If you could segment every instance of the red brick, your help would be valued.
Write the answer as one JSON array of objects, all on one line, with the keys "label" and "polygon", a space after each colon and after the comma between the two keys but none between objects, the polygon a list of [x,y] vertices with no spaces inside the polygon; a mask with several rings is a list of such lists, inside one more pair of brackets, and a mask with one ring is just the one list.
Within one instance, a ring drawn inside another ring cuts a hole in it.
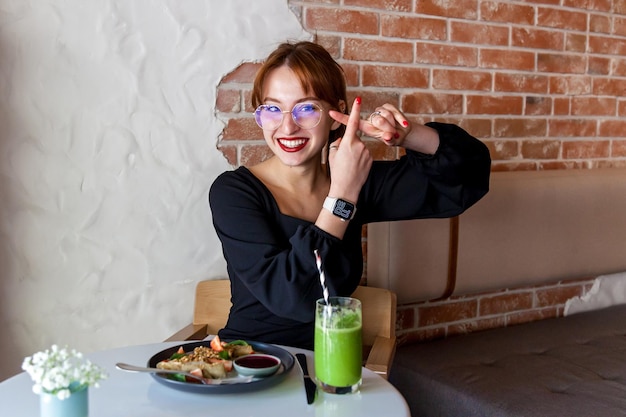
[{"label": "red brick", "polygon": [[564,43],[563,35],[560,33],[543,29],[535,29],[527,27],[520,28],[516,27],[512,27],[512,46],[537,49],[547,49],[562,50]]},{"label": "red brick", "polygon": [[533,305],[533,293],[529,291],[522,293],[507,293],[490,297],[481,297],[479,301],[479,316],[488,316],[522,310],[530,309]]},{"label": "red brick", "polygon": [[598,98],[592,97],[572,97],[572,115],[579,116],[589,116],[593,115],[610,116],[616,116],[616,98],[612,98],[608,97],[604,98],[602,97]]},{"label": "red brick", "polygon": [[538,164],[538,170],[554,170],[577,169],[588,169],[597,167],[595,162],[580,161],[564,160],[559,161],[546,161],[548,162],[540,161]]},{"label": "red brick", "polygon": [[542,93],[547,93],[549,85],[549,78],[543,75],[514,73],[496,73],[494,76],[494,91],[501,92],[516,92],[533,93],[537,94]]},{"label": "red brick", "polygon": [[406,39],[435,40],[446,40],[447,36],[447,25],[445,20],[403,15],[385,15],[381,17],[381,35],[388,37],[396,37]]},{"label": "red brick", "polygon": [[612,67],[612,71],[615,76],[619,76],[623,77],[626,76],[626,60],[624,59],[613,59],[612,62],[613,63]]},{"label": "red brick", "polygon": [[[577,0],[563,0],[563,6],[575,8],[582,8],[587,10],[596,11],[610,12],[612,9],[612,0],[583,0],[585,1]],[[555,4],[559,4],[558,2]]]},{"label": "red brick", "polygon": [[614,15],[613,35],[614,34],[620,36],[626,36],[626,17],[622,17],[616,16]]},{"label": "red brick", "polygon": [[610,148],[610,142],[605,140],[589,140],[585,141],[568,141],[563,143],[563,158],[568,159],[586,159],[608,157]]},{"label": "red brick", "polygon": [[509,29],[505,27],[487,24],[484,22],[476,23],[463,21],[457,22],[453,20],[450,24],[451,30],[450,39],[454,42],[489,45],[504,46],[508,45],[509,37]]},{"label": "red brick", "polygon": [[494,120],[494,137],[503,138],[503,137],[514,138],[542,137],[546,135],[547,129],[547,121],[543,118],[536,119],[534,118],[503,118]]},{"label": "red brick", "polygon": [[379,34],[379,27],[378,14],[364,11],[348,10],[341,8],[311,7],[313,8],[307,8],[304,19],[306,28],[310,29],[340,32],[366,34]]},{"label": "red brick", "polygon": [[592,78],[588,76],[566,76],[561,75],[550,77],[549,92],[553,94],[578,95],[590,94],[592,87]]},{"label": "red brick", "polygon": [[[411,11],[412,7],[412,0],[347,0],[343,0],[345,5],[366,7],[369,8],[375,8],[399,12],[407,12]],[[337,4],[340,1],[336,0]]]},{"label": "red brick", "polygon": [[241,98],[239,90],[232,90],[224,88],[219,88],[217,91],[216,105],[216,109],[221,112],[232,113],[241,111]]},{"label": "red brick", "polygon": [[341,68],[342,66],[346,79],[346,83],[348,87],[354,87],[360,85],[360,76],[361,70],[359,65],[352,64],[346,63],[341,63]]},{"label": "red brick", "polygon": [[573,33],[567,32],[569,33],[565,33],[565,46],[564,50],[567,52],[572,52],[585,53],[587,49],[587,37],[585,34]]},{"label": "red brick", "polygon": [[449,18],[461,18],[467,20],[475,20],[477,17],[477,4],[478,0],[456,0],[452,2],[436,0],[420,0],[416,2],[416,13],[433,15],[438,16],[443,16]]},{"label": "red brick", "polygon": [[565,98],[555,97],[554,100],[553,113],[555,116],[562,115],[569,115],[570,113],[571,102],[570,98]]},{"label": "red brick", "polygon": [[591,14],[589,18],[589,30],[590,32],[607,34],[611,33],[611,19],[608,15],[603,15]]},{"label": "red brick", "polygon": [[505,316],[499,317],[494,317],[486,319],[479,319],[466,322],[452,324],[448,326],[447,333],[447,337],[453,336],[491,329],[505,326]]},{"label": "red brick", "polygon": [[548,136],[555,137],[586,137],[595,136],[597,124],[595,120],[581,119],[553,119],[548,122]]},{"label": "red brick", "polygon": [[400,88],[404,87],[413,88],[427,88],[429,81],[429,72],[427,69],[384,65],[364,65],[362,69],[362,82],[363,86],[375,86]]},{"label": "red brick", "polygon": [[530,25],[534,24],[535,12],[533,6],[511,4],[506,2],[496,1],[484,1],[480,3],[480,11],[481,19],[490,22],[500,22],[508,24],[513,21],[518,25]]},{"label": "red brick", "polygon": [[508,50],[504,49],[484,49],[480,51],[479,62],[479,66],[484,68],[503,69],[509,69],[519,71],[533,71],[535,68],[535,53],[531,52],[519,51],[512,53]]},{"label": "red brick", "polygon": [[593,94],[603,96],[601,95],[606,95],[618,97],[622,97],[626,92],[626,79],[621,79],[595,78],[593,85]]},{"label": "red brick", "polygon": [[626,138],[626,120],[620,119],[622,120],[599,120],[599,136],[604,137]]},{"label": "red brick", "polygon": [[609,58],[590,56],[588,59],[588,73],[592,75],[608,75],[611,70],[611,61]]},{"label": "red brick", "polygon": [[542,72],[562,73],[564,72],[576,74],[582,74],[586,72],[586,61],[584,56],[570,54],[540,53],[537,56],[537,69]]},{"label": "red brick", "polygon": [[557,140],[529,140],[522,142],[522,157],[525,159],[555,159],[559,157],[561,142]]},{"label": "red brick", "polygon": [[490,91],[492,82],[492,75],[487,72],[461,70],[447,69],[434,69],[432,85],[435,89],[450,90]]},{"label": "red brick", "polygon": [[583,31],[587,30],[587,14],[570,10],[566,10],[554,8],[549,8],[539,7],[537,11],[537,25],[561,29],[565,29]]},{"label": "red brick", "polygon": [[620,100],[618,103],[618,116],[623,117],[621,116],[626,116],[626,100]]},{"label": "red brick", "polygon": [[491,168],[493,172],[523,171],[534,171],[538,170],[538,165],[534,162],[529,162],[505,162],[504,163],[492,162],[492,166]]},{"label": "red brick", "polygon": [[343,58],[358,61],[373,61],[403,63],[408,63],[413,62],[413,46],[411,43],[398,41],[385,41],[353,38],[345,39]]},{"label": "red brick", "polygon": [[615,158],[616,157],[626,157],[626,140],[613,140],[611,146],[611,156]]},{"label": "red brick", "polygon": [[250,113],[251,115],[254,111],[256,109],[252,107],[251,100],[251,94],[252,94],[251,90],[244,90],[246,91],[242,91],[244,103],[244,112]]},{"label": "red brick", "polygon": [[582,296],[584,288],[582,285],[560,285],[549,288],[539,289],[536,292],[537,307],[555,306],[556,305],[565,304],[567,300],[576,297]]},{"label": "red brick", "polygon": [[442,304],[425,305],[418,307],[418,322],[420,327],[429,326],[441,323],[450,323],[455,321],[464,320],[477,316],[477,302],[474,298],[470,300],[446,303]]},{"label": "red brick", "polygon": [[491,119],[477,118],[464,118],[455,120],[451,119],[447,122],[456,124],[461,127],[474,136],[478,138],[486,138],[492,136],[492,123]]},{"label": "red brick", "polygon": [[626,39],[619,38],[607,36],[599,36],[589,35],[589,53],[622,56],[626,55]]},{"label": "red brick", "polygon": [[512,96],[485,96],[469,95],[466,99],[467,114],[497,114],[518,115],[522,115],[523,98]]},{"label": "red brick", "polygon": [[555,307],[551,307],[538,310],[533,310],[521,312],[517,312],[507,315],[507,326],[508,326],[526,323],[559,316],[559,310]]},{"label": "red brick", "polygon": [[525,100],[525,106],[524,115],[550,115],[552,111],[552,99],[548,97],[540,96],[527,96]]},{"label": "red brick", "polygon": [[497,140],[486,142],[486,144],[490,152],[492,159],[500,160],[515,159],[519,157],[520,153],[520,145],[518,141],[514,141],[510,140],[507,141]]},{"label": "red brick", "polygon": [[397,159],[397,147],[391,147],[382,143],[376,139],[369,140],[365,140],[365,144],[374,160],[393,160]]},{"label": "red brick", "polygon": [[561,4],[561,0],[527,0],[524,2],[529,3],[535,3],[545,5],[559,5]]},{"label": "red brick", "polygon": [[252,166],[257,164],[267,159],[274,155],[267,146],[264,141],[263,144],[253,145],[246,145],[242,146],[240,153],[240,165],[247,166]]},{"label": "red brick", "polygon": [[461,95],[437,93],[415,93],[404,96],[402,102],[402,107],[407,113],[420,114],[446,114],[455,113],[460,114],[463,110],[463,98]]},{"label": "red brick", "polygon": [[335,36],[327,34],[316,34],[315,38],[315,42],[320,45],[324,47],[330,54],[333,58],[337,60],[341,58],[341,50],[342,38],[339,36]]},{"label": "red brick", "polygon": [[415,62],[420,63],[454,66],[476,67],[478,60],[478,50],[473,47],[440,44],[418,43],[416,46],[416,53]]},{"label": "red brick", "polygon": [[253,117],[247,117],[243,118],[237,118],[229,119],[226,127],[222,133],[221,140],[255,140],[263,139],[263,135],[261,130],[255,122]]},{"label": "red brick", "polygon": [[396,321],[396,326],[398,330],[410,329],[415,326],[415,309],[411,307],[412,308],[398,308],[397,312]]},{"label": "red brick", "polygon": [[[400,99],[399,94],[394,91],[390,92],[373,91],[369,90],[352,90],[348,92],[348,100],[351,105],[356,96],[360,96],[362,100],[361,110],[364,115],[369,114],[374,111],[375,108],[383,104],[388,103],[392,104],[397,107],[400,107]],[[405,113],[408,110],[404,109]]]}]

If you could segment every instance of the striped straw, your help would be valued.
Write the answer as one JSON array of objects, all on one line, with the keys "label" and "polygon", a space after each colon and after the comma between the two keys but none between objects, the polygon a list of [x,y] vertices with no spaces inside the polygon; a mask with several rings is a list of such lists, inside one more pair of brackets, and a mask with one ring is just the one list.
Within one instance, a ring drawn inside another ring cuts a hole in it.
[{"label": "striped straw", "polygon": [[323,294],[326,305],[329,305],[329,294],[328,289],[325,283],[325,276],[322,267],[322,263],[321,258],[317,249],[315,249],[314,252],[316,259],[316,263],[319,274],[321,286],[322,286]]}]

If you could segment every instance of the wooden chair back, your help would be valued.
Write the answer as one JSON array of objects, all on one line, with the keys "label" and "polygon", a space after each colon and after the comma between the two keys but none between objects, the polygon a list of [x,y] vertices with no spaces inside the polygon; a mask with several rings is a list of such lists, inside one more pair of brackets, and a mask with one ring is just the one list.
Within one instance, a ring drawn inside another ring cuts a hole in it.
[{"label": "wooden chair back", "polygon": [[376,337],[395,338],[396,310],[396,295],[387,289],[363,286],[358,286],[352,297],[359,299],[362,304],[363,325],[362,332],[363,344],[366,346],[372,346]]},{"label": "wooden chair back", "polygon": [[217,279],[215,280],[205,280],[198,283],[196,287],[194,306],[193,325],[207,325],[207,334],[215,334],[226,325],[230,309],[232,305],[231,300],[230,280],[226,279]]}]

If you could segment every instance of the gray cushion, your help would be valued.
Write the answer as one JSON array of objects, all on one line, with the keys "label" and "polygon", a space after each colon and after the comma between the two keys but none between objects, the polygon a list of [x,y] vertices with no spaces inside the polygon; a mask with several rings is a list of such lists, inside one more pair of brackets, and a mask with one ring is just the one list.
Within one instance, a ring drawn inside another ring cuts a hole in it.
[{"label": "gray cushion", "polygon": [[511,416],[572,417],[577,416],[610,417],[626,415],[626,304],[600,310],[453,337],[430,342],[399,347],[389,379],[406,398],[413,417],[426,416]]}]

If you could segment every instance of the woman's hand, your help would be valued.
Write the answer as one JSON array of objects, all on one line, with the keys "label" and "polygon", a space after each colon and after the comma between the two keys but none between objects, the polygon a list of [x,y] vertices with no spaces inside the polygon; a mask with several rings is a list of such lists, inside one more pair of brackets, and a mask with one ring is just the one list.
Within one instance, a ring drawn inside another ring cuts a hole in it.
[{"label": "woman's hand", "polygon": [[343,198],[352,202],[356,203],[359,193],[369,174],[373,159],[365,145],[358,135],[358,131],[362,129],[360,116],[361,100],[359,96],[355,100],[349,116],[336,112],[332,112],[346,117],[340,120],[331,115],[336,120],[346,125],[346,129],[343,137],[330,144],[328,159],[330,167],[331,181],[329,196]]},{"label": "woman's hand", "polygon": [[[391,104],[387,103],[376,108],[374,112],[365,120],[358,120],[358,129],[368,136],[379,140],[389,146],[400,146],[409,149],[427,154],[434,154],[437,150],[439,146],[439,137],[437,131],[429,127],[420,124],[412,125],[407,119],[401,111]],[[349,120],[349,116],[332,110],[328,113],[333,119],[347,126]]]},{"label": "woman's hand", "polygon": [[[389,146],[402,146],[404,140],[411,131],[411,126],[404,114],[398,110],[395,106],[387,103],[379,107],[365,120],[359,120],[359,130],[369,137],[375,138]],[[329,114],[335,120],[343,124],[347,124],[348,116],[344,114],[334,111],[330,111]]]}]

